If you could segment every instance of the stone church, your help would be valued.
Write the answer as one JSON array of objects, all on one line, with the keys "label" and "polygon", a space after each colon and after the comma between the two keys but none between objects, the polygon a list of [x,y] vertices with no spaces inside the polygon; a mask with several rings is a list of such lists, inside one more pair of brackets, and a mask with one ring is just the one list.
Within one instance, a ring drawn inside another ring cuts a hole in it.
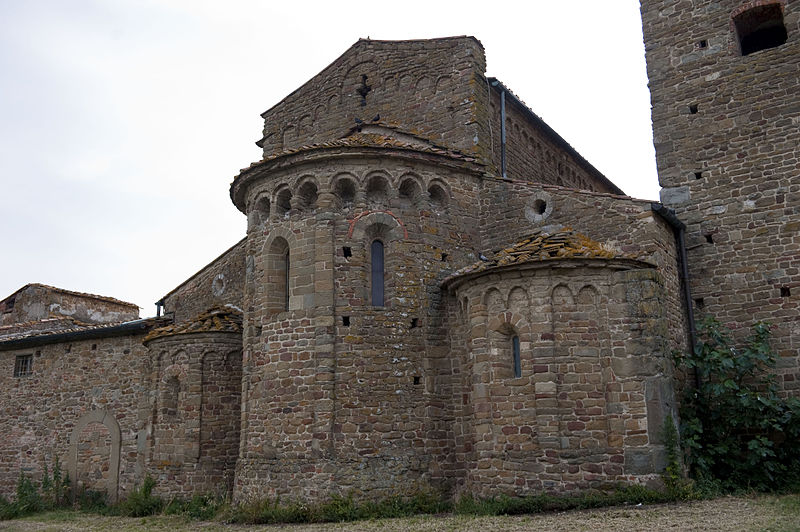
[{"label": "stone church", "polygon": [[0,301],[0,494],[11,495],[20,471],[36,478],[59,457],[77,490],[100,490],[116,501],[150,474],[162,495],[223,494],[239,501],[258,496],[318,500],[340,492],[373,499],[431,488],[452,496],[561,492],[654,481],[665,464],[661,433],[667,414],[675,415],[677,390],[692,384],[672,375],[671,353],[694,342],[693,315],[709,312],[740,332],[758,318],[772,321],[784,392],[798,392],[800,346],[800,87],[800,4],[781,0],[642,0],[642,10],[658,169],[663,190],[660,204],[628,197],[496,78],[487,77],[483,46],[473,36],[403,41],[360,40],[320,73],[263,113],[262,159],[239,172],[229,188],[233,205],[247,216],[246,236],[159,301],[156,317],[140,318],[135,304],[35,283]]}]

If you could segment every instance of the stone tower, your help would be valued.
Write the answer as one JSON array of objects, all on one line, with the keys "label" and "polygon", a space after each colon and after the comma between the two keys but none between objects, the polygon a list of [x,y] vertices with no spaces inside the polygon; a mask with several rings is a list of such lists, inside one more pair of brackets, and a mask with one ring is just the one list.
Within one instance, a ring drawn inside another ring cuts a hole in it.
[{"label": "stone tower", "polygon": [[695,0],[689,3],[672,0],[641,0],[648,75],[652,98],[652,118],[662,201],[687,224],[687,250],[695,314],[711,314],[743,334],[754,321],[767,320],[775,325],[773,345],[781,355],[779,366],[784,391],[797,390],[797,360],[800,353],[800,92],[800,4],[783,0]]}]

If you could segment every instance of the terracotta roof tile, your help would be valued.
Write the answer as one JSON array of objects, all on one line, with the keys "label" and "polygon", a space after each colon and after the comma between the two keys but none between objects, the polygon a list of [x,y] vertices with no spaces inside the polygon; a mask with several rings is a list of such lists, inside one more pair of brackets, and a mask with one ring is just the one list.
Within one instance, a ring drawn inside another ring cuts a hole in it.
[{"label": "terracotta roof tile", "polygon": [[567,227],[548,232],[541,230],[536,231],[524,239],[510,246],[495,253],[493,257],[482,260],[458,270],[443,280],[441,284],[446,284],[455,278],[506,266],[517,265],[537,261],[547,261],[578,258],[603,259],[626,258],[635,258],[625,254],[605,244],[597,242],[584,235]]},{"label": "terracotta roof tile", "polygon": [[154,325],[165,320],[162,318],[150,318],[118,321],[99,324],[88,324],[69,318],[50,318],[42,320],[10,325],[0,327],[0,343],[8,341],[41,336],[45,337],[51,335],[114,328],[125,324],[137,322],[150,322]]},{"label": "terracotta roof tile", "polygon": [[29,283],[24,286],[3,300],[3,301],[29,287],[37,287],[65,294],[95,299],[108,302],[126,306],[138,309],[138,305],[120,300],[112,297],[98,295],[94,294],[72,291],[40,283]]},{"label": "terracotta roof tile", "polygon": [[275,153],[253,163],[247,168],[240,171],[244,172],[279,158],[289,155],[307,151],[323,149],[349,147],[389,148],[441,155],[469,162],[478,162],[477,158],[463,153],[459,151],[439,146],[430,141],[412,133],[404,132],[392,124],[378,124],[389,129],[395,129],[399,132],[416,138],[424,142],[419,144],[407,142],[390,136],[374,133],[364,133],[357,130],[340,139],[300,146]]},{"label": "terracotta roof tile", "polygon": [[144,339],[144,343],[157,338],[186,334],[208,332],[223,332],[242,333],[242,314],[240,310],[230,306],[223,307],[214,307],[200,314],[191,320],[177,324],[167,326],[152,330]]}]

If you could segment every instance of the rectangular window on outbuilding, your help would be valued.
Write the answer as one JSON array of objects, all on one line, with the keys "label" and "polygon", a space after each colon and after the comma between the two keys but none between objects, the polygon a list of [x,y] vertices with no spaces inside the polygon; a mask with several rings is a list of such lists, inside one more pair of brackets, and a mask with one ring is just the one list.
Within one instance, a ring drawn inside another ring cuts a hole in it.
[{"label": "rectangular window on outbuilding", "polygon": [[32,363],[33,357],[29,353],[28,355],[17,355],[15,360],[14,373],[14,377],[26,377],[32,375]]}]

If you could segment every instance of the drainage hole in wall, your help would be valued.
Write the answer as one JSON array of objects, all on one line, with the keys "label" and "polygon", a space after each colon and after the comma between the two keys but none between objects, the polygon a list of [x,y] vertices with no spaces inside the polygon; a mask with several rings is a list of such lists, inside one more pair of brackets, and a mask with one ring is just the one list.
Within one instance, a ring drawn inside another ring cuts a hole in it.
[{"label": "drainage hole in wall", "polygon": [[419,385],[421,380],[419,376],[414,376],[413,379],[413,384],[415,385]]},{"label": "drainage hole in wall", "polygon": [[410,326],[412,329],[417,327],[418,325],[418,318],[412,318]]},{"label": "drainage hole in wall", "polygon": [[786,286],[782,287],[780,287],[780,293],[781,297],[789,297],[791,296],[791,292],[790,287]]},{"label": "drainage hole in wall", "polygon": [[536,199],[533,203],[532,207],[535,213],[541,215],[545,213],[547,207],[547,203],[544,200],[540,199]]},{"label": "drainage hole in wall", "polygon": [[698,42],[699,49],[700,48],[702,49],[707,48],[708,44],[707,40],[705,39],[703,39]]},{"label": "drainage hole in wall", "polygon": [[702,171],[698,171],[694,172],[694,177],[697,179],[701,179],[703,178],[703,174]]},{"label": "drainage hole in wall", "polygon": [[350,326],[350,317],[348,316],[343,316],[342,318],[342,322],[343,326]]},{"label": "drainage hole in wall", "polygon": [[441,256],[441,261],[443,262],[447,261],[448,257],[448,254],[446,253],[442,253]]},{"label": "drainage hole in wall", "polygon": [[704,298],[698,298],[694,299],[695,304],[698,310],[703,310],[705,309],[705,305]]},{"label": "drainage hole in wall", "polygon": [[704,236],[707,243],[714,243],[713,236],[712,234],[706,234]]},{"label": "drainage hole in wall", "polygon": [[689,110],[690,114],[697,114],[698,112],[698,104],[690,104],[689,106]]},{"label": "drainage hole in wall", "polygon": [[345,258],[349,258],[352,256],[352,252],[350,247],[345,246],[344,248],[343,246],[343,255]]}]

